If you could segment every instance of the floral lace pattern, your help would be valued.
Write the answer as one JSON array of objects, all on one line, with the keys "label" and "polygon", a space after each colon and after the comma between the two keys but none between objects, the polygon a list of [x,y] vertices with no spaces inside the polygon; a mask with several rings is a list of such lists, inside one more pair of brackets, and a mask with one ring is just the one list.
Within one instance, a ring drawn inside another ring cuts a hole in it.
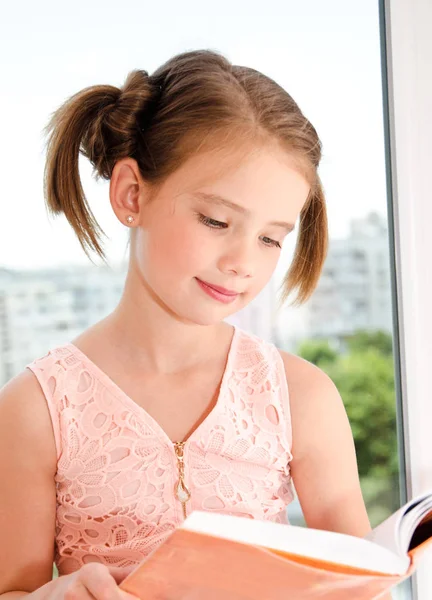
[{"label": "floral lace pattern", "polygon": [[[60,574],[67,574],[92,561],[133,569],[143,558],[164,541],[183,520],[182,506],[174,492],[178,476],[178,465],[173,443],[154,419],[127,395],[72,343],[51,350],[44,356],[27,365],[37,378],[45,395],[52,421],[58,460],[56,479],[57,500],[55,561]],[[194,510],[216,511],[245,517],[287,523],[286,506],[294,499],[289,466],[291,456],[291,430],[287,382],[282,358],[274,345],[236,327],[216,405],[210,413],[188,438],[184,446],[185,482],[192,495],[186,505],[187,515]]]}]

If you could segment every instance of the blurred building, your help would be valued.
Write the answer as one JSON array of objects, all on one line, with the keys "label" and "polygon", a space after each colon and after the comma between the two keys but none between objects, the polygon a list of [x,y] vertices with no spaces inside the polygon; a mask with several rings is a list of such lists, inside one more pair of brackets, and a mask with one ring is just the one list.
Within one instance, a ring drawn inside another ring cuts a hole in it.
[{"label": "blurred building", "polygon": [[311,299],[300,310],[296,309],[289,315],[285,315],[284,326],[287,347],[294,348],[302,339],[319,338],[328,338],[339,344],[343,343],[344,338],[359,329],[392,331],[392,303],[389,252],[389,239],[386,221],[376,213],[372,213],[363,219],[353,220],[350,225],[350,233],[347,238],[330,240],[329,250],[319,283]]},{"label": "blurred building", "polygon": [[53,347],[69,342],[81,332],[111,312],[119,301],[123,288],[126,272],[125,267],[109,268],[104,266],[98,267],[72,266],[54,270],[14,271],[0,269],[0,386],[21,371],[27,364]]},{"label": "blurred building", "polygon": [[386,223],[377,213],[372,213],[364,219],[352,221],[350,234],[348,238],[341,240],[332,240],[320,283],[309,304],[309,315],[308,326],[310,337],[331,337],[341,339],[359,329],[374,330],[380,329],[391,332],[392,328],[392,301],[390,281],[389,248],[389,239]]}]

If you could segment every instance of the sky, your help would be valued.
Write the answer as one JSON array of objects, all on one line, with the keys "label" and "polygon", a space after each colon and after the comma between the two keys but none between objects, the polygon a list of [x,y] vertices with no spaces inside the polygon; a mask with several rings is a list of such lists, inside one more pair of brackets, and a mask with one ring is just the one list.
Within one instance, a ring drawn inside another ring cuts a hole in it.
[{"label": "sky", "polygon": [[[51,113],[68,97],[85,87],[96,84],[122,85],[129,71],[138,67],[151,72],[173,55],[186,50],[208,48],[223,52],[231,62],[256,68],[274,79],[290,93],[317,130],[323,145],[323,157],[319,172],[326,192],[330,235],[337,238],[347,236],[351,219],[365,216],[371,209],[386,216],[386,193],[378,0],[269,0],[265,1],[223,0],[211,4],[192,0],[153,3],[134,0],[100,0],[65,2],[41,0],[36,3],[26,0],[20,3],[10,3],[2,9],[0,28],[2,142],[0,146],[1,183],[0,226],[0,267],[30,269],[71,264],[90,264],[64,217],[49,218],[45,208],[42,189],[45,154],[43,131]],[[114,263],[126,256],[127,228],[120,224],[112,211],[108,197],[109,182],[94,182],[89,164],[81,160],[83,185],[94,214],[109,238],[105,246],[109,260]]]}]

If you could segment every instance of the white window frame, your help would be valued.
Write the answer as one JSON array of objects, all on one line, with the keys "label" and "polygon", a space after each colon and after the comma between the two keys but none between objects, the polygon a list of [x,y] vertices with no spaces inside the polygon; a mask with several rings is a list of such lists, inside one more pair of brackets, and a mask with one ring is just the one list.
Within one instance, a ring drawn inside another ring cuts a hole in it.
[{"label": "white window frame", "polygon": [[[432,232],[432,187],[430,182],[432,171],[432,0],[381,0],[381,25],[383,50],[384,110],[387,129],[388,146],[389,216],[394,225],[394,289],[397,356],[400,360],[401,418],[400,424],[405,458],[406,493],[408,498],[432,488]],[[432,599],[432,552],[429,552],[421,563],[417,573],[413,578],[414,597],[420,600]]]}]

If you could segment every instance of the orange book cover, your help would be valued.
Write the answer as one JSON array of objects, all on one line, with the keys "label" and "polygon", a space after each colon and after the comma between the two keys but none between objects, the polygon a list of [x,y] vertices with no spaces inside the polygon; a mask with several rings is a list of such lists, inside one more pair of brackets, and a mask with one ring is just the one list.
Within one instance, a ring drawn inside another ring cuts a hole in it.
[{"label": "orange book cover", "polygon": [[267,522],[259,522],[235,516],[196,511],[155,550],[120,584],[120,588],[145,600],[279,600],[294,599],[347,600],[369,600],[379,597],[413,573],[422,552],[432,541],[432,493],[411,501],[374,530],[367,540],[341,534]]}]

